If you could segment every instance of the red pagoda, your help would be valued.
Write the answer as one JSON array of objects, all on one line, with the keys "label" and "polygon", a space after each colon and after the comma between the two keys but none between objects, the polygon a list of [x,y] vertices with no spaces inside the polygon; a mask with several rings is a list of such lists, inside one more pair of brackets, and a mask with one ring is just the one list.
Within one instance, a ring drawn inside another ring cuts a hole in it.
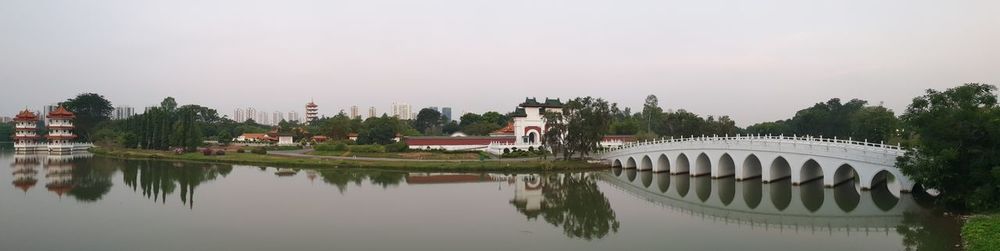
[{"label": "red pagoda", "polygon": [[45,150],[45,146],[39,143],[40,136],[37,132],[37,124],[39,119],[36,114],[26,109],[17,114],[14,119],[15,125],[14,144],[15,151],[20,153]]}]

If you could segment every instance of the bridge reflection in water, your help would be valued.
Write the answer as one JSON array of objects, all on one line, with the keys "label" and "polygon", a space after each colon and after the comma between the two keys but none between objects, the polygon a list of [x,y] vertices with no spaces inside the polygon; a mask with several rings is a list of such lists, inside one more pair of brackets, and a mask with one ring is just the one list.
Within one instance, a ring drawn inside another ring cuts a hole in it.
[{"label": "bridge reflection in water", "polygon": [[885,185],[863,191],[854,184],[848,183],[831,188],[824,188],[823,182],[810,182],[794,187],[788,179],[771,183],[764,183],[757,179],[737,181],[733,178],[714,179],[708,176],[692,177],[686,174],[674,175],[667,173],[644,172],[633,169],[614,169],[597,177],[603,181],[642,199],[694,216],[765,229],[801,231],[805,229],[817,232],[891,232],[904,223],[904,215],[922,215],[930,212],[915,202],[911,194],[894,195]]}]

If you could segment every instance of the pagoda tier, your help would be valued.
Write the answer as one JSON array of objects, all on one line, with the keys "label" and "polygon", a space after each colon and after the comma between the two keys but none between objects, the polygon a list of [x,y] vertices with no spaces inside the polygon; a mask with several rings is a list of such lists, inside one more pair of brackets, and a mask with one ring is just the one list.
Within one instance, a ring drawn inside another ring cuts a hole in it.
[{"label": "pagoda tier", "polygon": [[50,140],[71,140],[77,138],[78,136],[70,134],[71,135],[50,135],[52,134],[46,136],[46,138]]},{"label": "pagoda tier", "polygon": [[16,135],[18,136],[14,136],[13,139],[18,140],[36,140],[40,138],[42,138],[38,135]]},{"label": "pagoda tier", "polygon": [[36,115],[32,112],[26,109],[18,113],[14,119],[15,122],[34,122],[38,121],[38,116]]},{"label": "pagoda tier", "polygon": [[69,111],[62,106],[59,106],[58,108],[48,114],[46,117],[51,119],[56,118],[67,119],[71,119],[75,118],[75,114]]}]

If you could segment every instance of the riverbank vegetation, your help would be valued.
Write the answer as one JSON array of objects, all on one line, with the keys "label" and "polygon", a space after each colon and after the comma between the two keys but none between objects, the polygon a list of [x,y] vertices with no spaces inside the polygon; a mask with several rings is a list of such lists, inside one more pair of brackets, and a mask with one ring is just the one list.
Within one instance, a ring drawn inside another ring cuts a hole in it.
[{"label": "riverbank vegetation", "polygon": [[989,251],[1000,250],[1000,214],[994,214],[992,215],[982,215],[970,217],[962,228],[961,233],[964,243],[964,247],[969,251]]},{"label": "riverbank vegetation", "polygon": [[200,153],[183,153],[179,154],[169,151],[98,147],[91,150],[96,155],[135,159],[158,159],[215,163],[223,163],[272,166],[322,168],[369,168],[392,169],[419,171],[493,171],[497,172],[567,170],[594,170],[607,167],[605,165],[588,163],[584,161],[516,160],[510,161],[496,160],[480,161],[476,160],[468,161],[414,161],[410,159],[401,159],[397,161],[385,161],[286,157],[264,154],[242,153],[228,153],[224,155],[217,155],[207,156]]}]

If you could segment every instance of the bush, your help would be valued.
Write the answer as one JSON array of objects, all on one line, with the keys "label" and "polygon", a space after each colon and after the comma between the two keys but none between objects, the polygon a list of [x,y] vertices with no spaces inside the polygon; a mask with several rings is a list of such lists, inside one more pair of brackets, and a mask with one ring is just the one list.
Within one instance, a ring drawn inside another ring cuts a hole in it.
[{"label": "bush", "polygon": [[226,153],[225,151],[220,149],[221,150],[217,150],[215,153],[215,155],[220,156],[225,155]]},{"label": "bush", "polygon": [[353,145],[355,146],[350,146],[348,147],[351,152],[360,153],[382,153],[386,152],[386,148],[380,145]]},{"label": "bush", "polygon": [[213,153],[212,149],[208,148],[204,148],[200,151],[206,156],[210,156],[214,154]]},{"label": "bush", "polygon": [[319,151],[344,151],[348,150],[348,145],[342,142],[338,143],[325,143],[314,146],[314,150]]},{"label": "bush", "polygon": [[246,151],[242,148],[239,149],[235,152],[240,153],[245,153]]},{"label": "bush", "polygon": [[252,148],[250,152],[254,154],[267,154],[267,150],[264,148]]},{"label": "bush", "polygon": [[409,146],[406,143],[402,142],[394,142],[396,143],[389,144],[384,147],[385,151],[394,153],[399,152],[405,152],[409,150]]}]

